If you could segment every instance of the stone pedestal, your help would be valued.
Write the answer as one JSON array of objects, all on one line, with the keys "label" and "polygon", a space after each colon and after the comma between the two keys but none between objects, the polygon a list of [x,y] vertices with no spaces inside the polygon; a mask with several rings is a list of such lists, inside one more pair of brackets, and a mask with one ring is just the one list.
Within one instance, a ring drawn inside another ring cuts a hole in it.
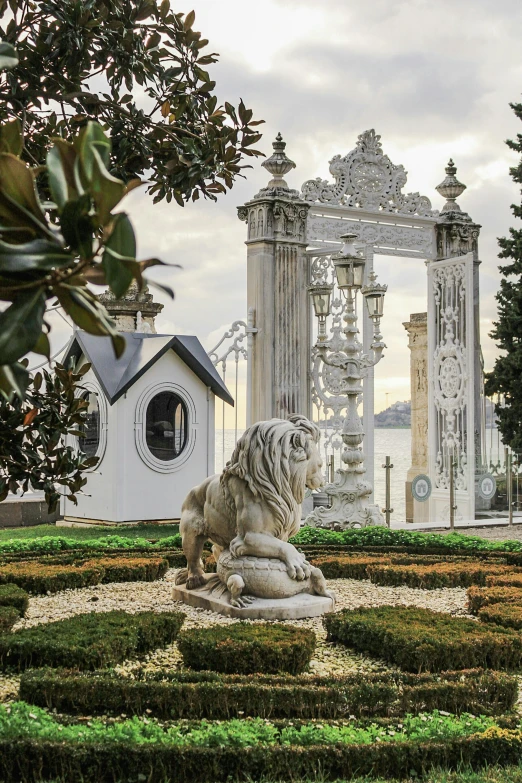
[{"label": "stone pedestal", "polygon": [[[281,599],[272,599],[256,598],[247,606],[243,608],[237,608],[230,605],[228,590],[221,595],[210,590],[206,585],[200,588],[189,590],[184,586],[173,586],[172,593],[173,601],[180,601],[191,606],[215,612],[229,617],[241,619],[282,620],[293,620],[321,616],[334,610],[334,603],[331,598],[304,593]],[[215,580],[215,574],[206,574],[207,581]]]},{"label": "stone pedestal", "polygon": [[294,412],[309,416],[310,408],[309,369],[311,345],[310,338],[310,306],[307,288],[309,281],[309,261],[306,255],[306,221],[309,204],[300,199],[298,191],[289,188],[282,176],[296,165],[284,153],[285,144],[279,134],[273,145],[275,153],[262,164],[274,177],[251,201],[238,208],[238,217],[247,223],[247,289],[248,309],[254,309],[257,332],[254,339],[251,362],[252,379],[248,392],[251,396],[251,423],[272,418],[286,418]]},{"label": "stone pedestal", "polygon": [[411,454],[412,464],[408,471],[405,489],[406,499],[406,522],[413,522],[417,523],[429,521],[428,516],[428,504],[419,502],[414,500],[411,491],[411,484],[416,475],[428,472],[428,372],[427,365],[428,355],[427,332],[427,313],[418,313],[410,315],[410,321],[402,323],[409,335],[410,361],[411,411]]},{"label": "stone pedestal", "polygon": [[137,283],[133,281],[124,296],[118,299],[114,295],[110,289],[99,295],[99,299],[115,322],[119,332],[141,332],[156,333],[155,318],[161,311],[165,305],[153,301],[153,297],[149,292],[147,285],[140,293]]}]

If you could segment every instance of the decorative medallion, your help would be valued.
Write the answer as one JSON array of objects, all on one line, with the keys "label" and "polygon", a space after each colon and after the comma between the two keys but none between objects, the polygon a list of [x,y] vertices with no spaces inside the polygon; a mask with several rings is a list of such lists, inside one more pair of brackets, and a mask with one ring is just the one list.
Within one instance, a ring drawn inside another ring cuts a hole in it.
[{"label": "decorative medallion", "polygon": [[307,201],[339,204],[350,207],[358,207],[366,210],[434,217],[439,213],[432,209],[428,198],[417,193],[402,194],[402,190],[407,180],[407,174],[403,166],[395,166],[383,152],[380,137],[372,128],[360,135],[355,148],[344,157],[337,155],[330,161],[329,168],[334,180],[334,184],[319,178],[307,181],[303,184],[301,197]]}]

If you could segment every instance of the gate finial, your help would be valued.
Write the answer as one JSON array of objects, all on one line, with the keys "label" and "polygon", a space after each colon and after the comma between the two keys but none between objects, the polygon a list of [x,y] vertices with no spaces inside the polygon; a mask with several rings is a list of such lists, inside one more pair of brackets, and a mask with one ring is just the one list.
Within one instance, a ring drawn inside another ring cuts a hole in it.
[{"label": "gate finial", "polygon": [[445,179],[435,189],[447,200],[440,213],[441,215],[448,212],[462,211],[460,205],[456,203],[456,200],[464,191],[467,187],[457,179],[456,175],[457,169],[452,159],[450,159],[448,164],[445,169],[446,175]]},{"label": "gate finial", "polygon": [[286,142],[284,142],[280,131],[272,144],[274,151],[271,157],[262,163],[262,166],[267,169],[272,176],[272,180],[268,183],[267,187],[273,187],[288,188],[288,184],[282,177],[292,169],[296,167],[296,164],[288,158],[285,152]]}]

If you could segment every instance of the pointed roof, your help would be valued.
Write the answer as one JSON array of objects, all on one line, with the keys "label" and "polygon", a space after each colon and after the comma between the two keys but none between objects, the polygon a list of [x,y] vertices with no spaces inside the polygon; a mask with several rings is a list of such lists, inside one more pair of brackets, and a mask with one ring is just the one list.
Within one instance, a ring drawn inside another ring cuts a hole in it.
[{"label": "pointed roof", "polygon": [[78,358],[83,352],[89,362],[111,406],[116,401],[169,350],[173,350],[182,360],[216,396],[233,406],[234,400],[197,337],[182,335],[162,335],[143,333],[121,333],[126,343],[125,350],[119,360],[115,356],[110,337],[95,336],[81,331],[76,331],[63,359],[65,365],[71,357]]}]

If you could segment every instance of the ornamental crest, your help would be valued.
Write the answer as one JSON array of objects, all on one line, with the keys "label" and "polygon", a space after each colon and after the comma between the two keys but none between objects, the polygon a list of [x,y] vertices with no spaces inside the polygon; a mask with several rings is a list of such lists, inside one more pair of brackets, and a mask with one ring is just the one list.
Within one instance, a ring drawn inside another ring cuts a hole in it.
[{"label": "ornamental crest", "polygon": [[417,193],[402,194],[402,189],[407,181],[407,174],[402,165],[395,166],[383,152],[380,137],[372,128],[360,135],[354,150],[344,157],[337,155],[330,161],[329,169],[335,181],[333,184],[321,179],[309,180],[303,183],[301,197],[307,201],[341,205],[349,207],[358,207],[369,211],[407,214],[421,216],[437,216],[437,212],[431,209],[431,203],[428,198]]}]

